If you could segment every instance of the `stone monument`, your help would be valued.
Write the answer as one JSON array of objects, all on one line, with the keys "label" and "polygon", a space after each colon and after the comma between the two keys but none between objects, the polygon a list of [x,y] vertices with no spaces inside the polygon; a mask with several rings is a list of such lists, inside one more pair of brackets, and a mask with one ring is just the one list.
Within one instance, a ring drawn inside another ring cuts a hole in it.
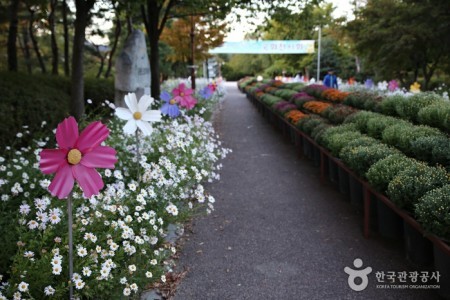
[{"label": "stone monument", "polygon": [[145,91],[150,91],[150,81],[151,77],[150,70],[150,66],[147,52],[147,48],[144,33],[139,30],[134,30],[127,38],[123,49],[117,58],[115,64],[115,104],[119,106],[124,106],[124,96],[128,93],[132,92],[136,93],[138,101]]}]

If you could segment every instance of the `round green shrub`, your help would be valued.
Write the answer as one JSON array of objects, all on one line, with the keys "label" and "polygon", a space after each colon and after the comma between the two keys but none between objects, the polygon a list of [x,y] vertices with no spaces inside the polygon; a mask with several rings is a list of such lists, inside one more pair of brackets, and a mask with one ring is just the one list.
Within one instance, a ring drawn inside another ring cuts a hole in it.
[{"label": "round green shrub", "polygon": [[397,124],[387,127],[383,132],[382,137],[383,142],[387,144],[395,147],[402,151],[408,155],[413,155],[411,147],[411,143],[421,137],[432,136],[443,136],[443,134],[437,129],[422,125],[418,126],[415,126],[409,123],[403,123]]},{"label": "round green shrub", "polygon": [[441,165],[445,168],[450,172],[450,139],[448,138],[441,138],[436,141],[433,147],[431,161],[432,163]]},{"label": "round green shrub", "polygon": [[311,132],[318,126],[322,124],[329,124],[327,120],[319,116],[315,115],[308,115],[307,117],[300,119],[295,126],[304,132],[309,135],[311,135]]},{"label": "round green shrub", "polygon": [[401,120],[393,117],[381,115],[378,115],[378,116],[371,118],[368,120],[366,125],[367,129],[367,134],[372,137],[377,139],[381,139],[382,138],[382,134],[385,129],[390,126],[404,122],[404,121]]},{"label": "round green shrub", "polygon": [[446,185],[444,186],[430,191],[420,198],[415,207],[415,214],[419,222],[425,230],[438,236],[447,241],[450,241],[450,185]]},{"label": "round green shrub", "polygon": [[320,143],[321,139],[322,136],[326,129],[328,129],[331,125],[328,123],[321,123],[312,130],[310,136],[316,141]]},{"label": "round green shrub", "polygon": [[355,125],[358,130],[364,133],[368,132],[367,131],[367,124],[370,119],[375,118],[380,116],[382,115],[373,112],[365,111],[360,111],[358,112],[350,115],[345,119],[344,124],[350,123]]},{"label": "round green shrub", "polygon": [[419,93],[412,96],[408,98],[404,101],[399,102],[396,108],[397,113],[401,118],[409,120],[417,123],[417,116],[419,111],[423,108],[435,103],[442,101],[442,97],[436,93],[428,92],[422,92],[424,93]]},{"label": "round green shrub", "polygon": [[402,154],[394,154],[382,159],[375,163],[371,166],[366,174],[366,176],[369,182],[374,188],[380,192],[385,193],[388,187],[389,182],[400,172],[413,164],[418,163],[416,160],[409,158]]},{"label": "round green shrub", "polygon": [[380,107],[381,112],[386,115],[394,116],[398,116],[397,109],[397,107],[401,105],[404,102],[408,101],[406,97],[402,95],[398,94],[393,94],[395,95],[388,96],[381,102]]},{"label": "round green shrub", "polygon": [[340,132],[335,130],[336,128],[330,127],[323,132],[321,138],[324,147],[326,147],[334,156],[338,156],[342,148],[343,148],[350,142],[363,136],[359,131],[346,131]]},{"label": "round green shrub", "polygon": [[381,98],[378,94],[374,92],[364,91],[357,91],[351,93],[347,96],[343,102],[343,104],[345,104],[351,106],[355,108],[362,109],[373,110],[377,111],[378,110],[378,106],[381,100]]},{"label": "round green shrub", "polygon": [[424,194],[433,189],[438,188],[450,182],[448,174],[444,168],[440,167],[431,167],[423,163],[417,163],[408,167],[395,176],[389,184],[387,191],[387,196],[398,206],[412,212],[414,211],[414,206],[417,202]]},{"label": "round green shrub", "polygon": [[346,105],[339,104],[328,107],[323,113],[323,116],[328,119],[331,123],[335,124],[339,124],[343,123],[346,118],[351,115],[355,113],[356,111],[355,109]]},{"label": "round green shrub", "polygon": [[373,144],[353,147],[346,146],[340,151],[340,156],[343,162],[353,170],[361,177],[365,177],[367,172],[371,166],[380,160],[388,156],[399,153],[398,150],[388,146],[381,143],[371,143]]},{"label": "round green shrub", "polygon": [[450,133],[450,101],[439,101],[423,108],[419,110],[417,118],[419,123],[439,128],[445,132]]}]

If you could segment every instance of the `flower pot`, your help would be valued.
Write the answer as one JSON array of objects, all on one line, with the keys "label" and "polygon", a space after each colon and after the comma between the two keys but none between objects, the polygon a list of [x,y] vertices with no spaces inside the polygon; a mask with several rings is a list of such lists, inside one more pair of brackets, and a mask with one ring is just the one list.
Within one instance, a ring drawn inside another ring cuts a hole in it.
[{"label": "flower pot", "polygon": [[328,159],[328,176],[331,183],[336,187],[339,185],[339,180],[338,169],[339,169],[337,164],[332,158]]},{"label": "flower pot", "polygon": [[377,203],[378,221],[378,231],[380,235],[386,238],[395,239],[401,238],[403,235],[403,219],[398,215],[389,207],[382,201],[378,199]]},{"label": "flower pot", "polygon": [[358,210],[362,210],[364,201],[363,194],[363,187],[361,183],[354,177],[353,176],[349,176],[349,181],[350,201],[352,205],[353,206]]},{"label": "flower pot", "polygon": [[433,259],[433,245],[431,241],[423,236],[422,234],[408,223],[403,221],[404,232],[405,250],[407,259],[416,264],[421,265],[428,265],[432,263]]},{"label": "flower pot", "polygon": [[349,193],[350,188],[349,183],[349,175],[347,171],[345,169],[338,167],[338,174],[339,188],[340,192],[346,195],[350,194]]},{"label": "flower pot", "polygon": [[317,168],[318,167],[321,165],[321,155],[319,147],[312,145],[313,154],[313,158],[314,164]]},{"label": "flower pot", "polygon": [[435,244],[434,243],[433,249],[435,270],[439,272],[440,276],[439,281],[440,288],[438,291],[439,295],[446,299],[450,299],[450,256],[448,255]]},{"label": "flower pot", "polygon": [[313,152],[312,145],[305,137],[303,140],[303,153],[307,158],[312,159],[313,157]]}]

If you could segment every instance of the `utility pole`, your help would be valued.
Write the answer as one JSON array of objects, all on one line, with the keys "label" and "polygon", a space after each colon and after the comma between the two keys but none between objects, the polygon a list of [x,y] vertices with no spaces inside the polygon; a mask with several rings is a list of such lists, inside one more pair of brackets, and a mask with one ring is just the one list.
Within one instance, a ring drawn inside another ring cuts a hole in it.
[{"label": "utility pole", "polygon": [[195,61],[194,57],[195,53],[194,33],[195,26],[194,25],[194,18],[192,14],[191,17],[191,29],[190,33],[191,45],[191,67],[190,65],[191,71],[191,87],[194,91],[196,87],[195,80],[195,64],[194,66]]},{"label": "utility pole", "polygon": [[318,50],[317,67],[317,77],[316,82],[319,82],[320,78],[320,69],[321,51],[321,25],[319,26],[318,35]]}]

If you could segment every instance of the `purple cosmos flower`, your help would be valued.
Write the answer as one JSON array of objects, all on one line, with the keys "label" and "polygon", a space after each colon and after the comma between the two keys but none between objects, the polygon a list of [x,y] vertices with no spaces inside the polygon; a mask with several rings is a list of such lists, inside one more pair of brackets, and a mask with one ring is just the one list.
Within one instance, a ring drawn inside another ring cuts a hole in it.
[{"label": "purple cosmos flower", "polygon": [[177,104],[176,100],[166,91],[163,91],[160,96],[161,100],[165,101],[161,108],[161,112],[162,114],[167,115],[172,118],[176,118],[180,115],[180,111]]},{"label": "purple cosmos flower", "polygon": [[206,100],[210,99],[212,97],[213,93],[213,92],[212,88],[208,85],[209,86],[206,86],[199,92],[200,96]]}]

